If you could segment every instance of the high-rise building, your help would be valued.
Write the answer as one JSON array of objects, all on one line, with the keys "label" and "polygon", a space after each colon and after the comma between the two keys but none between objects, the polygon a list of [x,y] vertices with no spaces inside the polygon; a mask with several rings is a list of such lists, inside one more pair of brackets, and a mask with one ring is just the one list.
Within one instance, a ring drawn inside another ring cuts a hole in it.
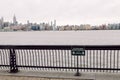
[{"label": "high-rise building", "polygon": [[15,14],[13,17],[13,25],[16,26],[18,24]]},{"label": "high-rise building", "polygon": [[54,30],[56,30],[56,20],[54,20],[53,29]]},{"label": "high-rise building", "polygon": [[4,27],[4,19],[5,18],[1,17],[0,22],[0,29]]},{"label": "high-rise building", "polygon": [[2,25],[4,23],[4,19],[5,18],[1,17]]},{"label": "high-rise building", "polygon": [[31,24],[30,23],[28,19],[27,21],[27,25]]},{"label": "high-rise building", "polygon": [[0,18],[0,28],[2,26],[1,23],[2,23]]},{"label": "high-rise building", "polygon": [[53,25],[52,20],[51,22],[51,28]]},{"label": "high-rise building", "polygon": [[50,24],[51,30],[53,30],[53,24],[52,20]]}]

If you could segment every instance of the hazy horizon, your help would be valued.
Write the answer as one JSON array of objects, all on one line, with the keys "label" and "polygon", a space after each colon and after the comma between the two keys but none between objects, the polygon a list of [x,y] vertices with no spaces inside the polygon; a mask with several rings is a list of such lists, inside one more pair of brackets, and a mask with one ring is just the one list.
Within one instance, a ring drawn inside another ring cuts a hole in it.
[{"label": "hazy horizon", "polygon": [[33,0],[2,0],[0,6],[0,17],[4,17],[4,20],[7,21],[12,22],[13,15],[15,14],[19,23],[26,23],[28,19],[31,22],[38,22],[36,23],[45,22],[50,22],[54,20],[57,20],[57,25],[76,24],[76,25],[83,24],[99,25],[100,24],[117,23],[119,23],[120,21],[120,1],[118,0],[84,0]]}]

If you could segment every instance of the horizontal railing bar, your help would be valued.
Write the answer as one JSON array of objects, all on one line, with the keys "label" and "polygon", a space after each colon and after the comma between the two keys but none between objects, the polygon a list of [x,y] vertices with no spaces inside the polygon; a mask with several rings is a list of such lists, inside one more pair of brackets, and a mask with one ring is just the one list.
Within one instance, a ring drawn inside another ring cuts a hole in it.
[{"label": "horizontal railing bar", "polygon": [[10,65],[0,65],[0,67],[10,67]]},{"label": "horizontal railing bar", "polygon": [[13,48],[14,49],[55,49],[53,50],[57,49],[64,50],[66,49],[67,50],[71,50],[73,48],[84,48],[86,50],[120,50],[120,45],[0,45],[0,49],[9,49]]},{"label": "horizontal railing bar", "polygon": [[62,69],[87,69],[90,70],[88,69],[93,70],[120,70],[120,68],[88,68],[78,67],[80,68],[74,67],[57,67],[45,66],[22,66],[18,65],[17,67],[24,67],[28,68],[26,67],[31,68],[51,68],[56,69],[54,68],[59,69],[57,68]]}]

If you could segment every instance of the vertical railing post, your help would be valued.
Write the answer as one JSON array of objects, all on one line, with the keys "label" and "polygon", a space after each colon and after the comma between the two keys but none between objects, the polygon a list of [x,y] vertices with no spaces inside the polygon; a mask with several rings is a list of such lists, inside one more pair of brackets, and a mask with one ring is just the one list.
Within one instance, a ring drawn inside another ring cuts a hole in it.
[{"label": "vertical railing post", "polygon": [[78,62],[79,56],[77,54],[77,71],[75,75],[76,76],[80,76],[79,69],[79,60]]},{"label": "vertical railing post", "polygon": [[10,73],[17,73],[18,72],[18,68],[16,62],[16,54],[14,49],[10,49]]}]

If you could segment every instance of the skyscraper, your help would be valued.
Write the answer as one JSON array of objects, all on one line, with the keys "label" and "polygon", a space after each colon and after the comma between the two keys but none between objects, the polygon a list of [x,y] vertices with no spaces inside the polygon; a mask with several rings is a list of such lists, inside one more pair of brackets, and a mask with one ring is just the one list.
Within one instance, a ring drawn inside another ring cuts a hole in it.
[{"label": "skyscraper", "polygon": [[54,20],[53,29],[54,30],[56,30],[56,20]]},{"label": "skyscraper", "polygon": [[4,19],[5,18],[1,17],[0,22],[0,29],[4,27]]},{"label": "skyscraper", "polygon": [[14,14],[13,19],[13,25],[16,26],[18,22],[17,23],[16,16]]},{"label": "skyscraper", "polygon": [[1,19],[2,23],[4,23],[4,18],[2,16]]},{"label": "skyscraper", "polygon": [[31,24],[30,23],[28,19],[27,21],[27,25]]}]

